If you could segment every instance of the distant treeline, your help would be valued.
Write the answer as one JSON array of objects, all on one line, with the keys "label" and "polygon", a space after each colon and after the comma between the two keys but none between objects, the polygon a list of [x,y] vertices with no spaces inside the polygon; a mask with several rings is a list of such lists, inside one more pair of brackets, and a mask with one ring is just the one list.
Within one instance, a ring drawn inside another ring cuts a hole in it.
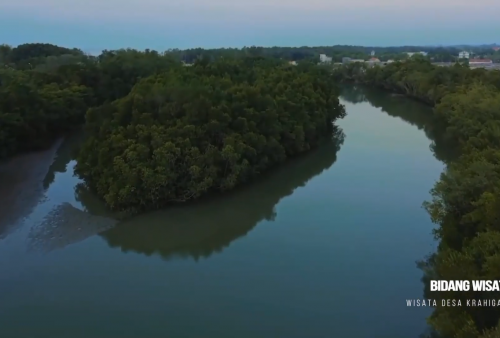
[{"label": "distant treeline", "polygon": [[493,46],[467,46],[433,47],[405,46],[395,47],[367,47],[359,46],[337,45],[338,46],[300,47],[245,47],[241,49],[232,48],[210,49],[207,50],[199,48],[183,50],[174,49],[167,52],[177,59],[187,63],[191,63],[199,57],[204,56],[209,58],[228,57],[236,57],[252,55],[279,58],[290,61],[300,61],[304,60],[317,61],[321,53],[331,57],[333,62],[341,62],[343,57],[349,57],[355,59],[362,59],[366,60],[373,56],[370,54],[375,51],[375,56],[382,61],[393,60],[402,60],[408,58],[407,52],[418,52],[423,51],[428,53],[427,57],[435,62],[451,62],[456,61],[459,53],[464,50],[473,52],[476,57],[490,58],[500,62],[500,52],[493,50]]},{"label": "distant treeline", "polygon": [[[336,70],[336,78],[379,87],[415,98],[434,106],[435,117],[446,129],[445,137],[457,143],[461,150],[461,156],[456,160],[450,162],[431,192],[432,200],[424,204],[432,219],[438,226],[434,234],[440,241],[438,251],[420,264],[425,273],[426,288],[424,298],[429,299],[438,299],[438,306],[428,321],[439,335],[446,338],[499,337],[500,307],[467,307],[467,299],[485,300],[500,299],[500,292],[430,292],[428,285],[429,280],[500,280],[500,71],[489,71],[482,69],[473,69],[457,64],[451,67],[437,67],[422,59],[412,61],[398,62],[382,67],[369,68],[359,64],[351,64]],[[462,299],[462,307],[441,307],[441,299]]]}]

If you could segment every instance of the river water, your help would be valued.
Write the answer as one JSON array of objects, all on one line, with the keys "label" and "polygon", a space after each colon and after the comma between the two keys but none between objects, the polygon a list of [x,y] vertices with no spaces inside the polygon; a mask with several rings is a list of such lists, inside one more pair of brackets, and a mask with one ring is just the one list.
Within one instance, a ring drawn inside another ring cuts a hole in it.
[{"label": "river water", "polygon": [[431,233],[433,226],[421,206],[452,152],[434,135],[439,135],[432,122],[430,109],[413,101],[374,90],[346,86],[341,97],[349,115],[339,123],[346,136],[343,143],[338,140],[272,171],[252,184],[226,195],[117,222],[95,198],[79,185],[80,181],[73,174],[73,149],[81,137],[75,136],[45,152],[20,156],[0,165],[0,327],[0,336],[10,338],[107,338],[116,337],[237,338],[417,337],[426,330],[425,319],[433,309],[406,307],[406,299],[423,298],[422,274],[415,263],[434,251],[436,246]]}]

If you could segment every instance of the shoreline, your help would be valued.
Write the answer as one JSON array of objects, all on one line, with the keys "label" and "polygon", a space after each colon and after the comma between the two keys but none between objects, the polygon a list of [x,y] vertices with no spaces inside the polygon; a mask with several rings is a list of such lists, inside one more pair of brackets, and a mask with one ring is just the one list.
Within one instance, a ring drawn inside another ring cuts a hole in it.
[{"label": "shoreline", "polygon": [[39,202],[43,197],[45,191],[43,183],[48,171],[56,156],[57,151],[63,142],[63,138],[59,138],[46,150],[30,152],[13,156],[0,162],[0,204],[2,207],[0,210],[0,240],[5,238],[19,226],[22,219],[24,219]]}]

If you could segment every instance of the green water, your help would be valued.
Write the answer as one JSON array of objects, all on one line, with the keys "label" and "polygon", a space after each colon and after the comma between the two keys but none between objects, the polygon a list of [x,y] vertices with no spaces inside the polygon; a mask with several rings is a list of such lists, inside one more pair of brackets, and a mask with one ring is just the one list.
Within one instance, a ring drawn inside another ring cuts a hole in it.
[{"label": "green water", "polygon": [[79,137],[70,138],[58,148],[43,153],[26,155],[0,166],[0,200],[9,204],[0,214],[0,336],[8,338],[80,338],[177,337],[241,338],[392,337],[418,337],[426,328],[425,319],[432,309],[407,307],[405,299],[422,298],[421,273],[414,263],[436,249],[431,233],[433,226],[421,205],[452,153],[439,139],[428,108],[416,102],[377,91],[346,86],[341,98],[349,115],[339,123],[346,137],[343,143],[337,140],[266,175],[253,184],[226,195],[137,217],[118,224],[96,199],[78,185],[79,181],[73,174],[72,150]]}]

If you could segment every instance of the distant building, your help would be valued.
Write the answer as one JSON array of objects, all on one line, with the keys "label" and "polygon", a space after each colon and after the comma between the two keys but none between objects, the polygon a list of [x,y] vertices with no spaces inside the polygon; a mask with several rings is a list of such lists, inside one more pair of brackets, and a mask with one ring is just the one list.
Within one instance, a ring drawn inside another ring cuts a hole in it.
[{"label": "distant building", "polygon": [[469,65],[482,65],[491,64],[494,62],[490,59],[470,59],[469,61]]},{"label": "distant building", "polygon": [[292,65],[296,66],[297,64],[297,62],[295,61],[289,61],[289,64]]},{"label": "distant building", "polygon": [[350,59],[349,63],[350,61],[350,63],[359,62],[363,63],[366,61],[362,59]]},{"label": "distant building", "polygon": [[469,59],[470,55],[470,53],[466,51],[463,51],[459,53],[458,58],[461,59]]},{"label": "distant building", "polygon": [[372,58],[375,54],[375,51],[372,50],[371,54]]},{"label": "distant building", "polygon": [[419,52],[408,52],[406,53],[410,59],[413,55],[414,55],[418,54],[423,56],[427,56],[429,54],[426,52],[421,51]]},{"label": "distant building", "polygon": [[493,47],[492,49],[495,51],[499,51],[500,49],[500,47]]},{"label": "distant building", "polygon": [[323,63],[331,63],[332,61],[332,57],[329,57],[324,54],[320,54],[320,62]]},{"label": "distant building", "polygon": [[352,59],[348,57],[343,57],[342,59],[342,63],[345,64],[351,62]]},{"label": "distant building", "polygon": [[395,61],[391,59],[392,60],[387,60],[386,64],[387,63],[391,63],[395,62]]},{"label": "distant building", "polygon": [[367,61],[366,62],[367,65],[371,67],[373,67],[373,66],[381,64],[380,60],[377,58],[373,57],[371,58]]}]

